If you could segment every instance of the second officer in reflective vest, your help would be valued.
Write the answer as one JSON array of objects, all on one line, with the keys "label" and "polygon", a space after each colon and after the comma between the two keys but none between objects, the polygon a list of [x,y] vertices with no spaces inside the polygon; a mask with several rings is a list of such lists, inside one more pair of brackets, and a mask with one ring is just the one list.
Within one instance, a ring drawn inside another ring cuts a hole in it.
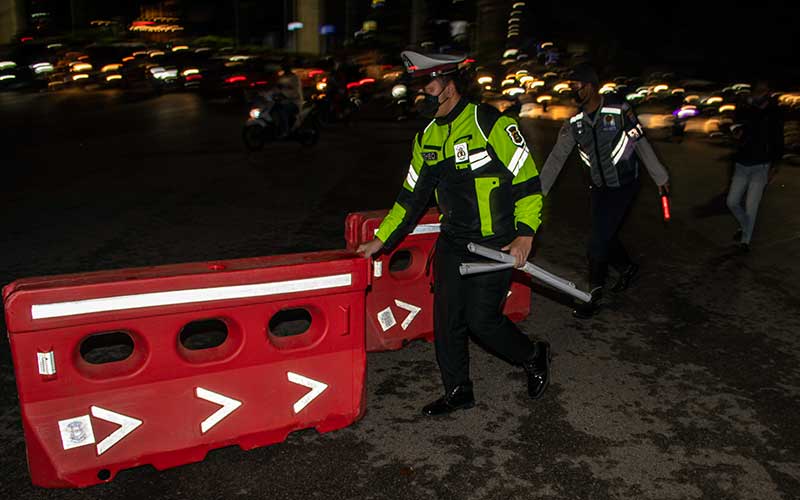
[{"label": "second officer in reflective vest", "polygon": [[445,395],[423,408],[423,413],[431,417],[474,406],[473,388],[469,373],[468,340],[470,333],[501,357],[524,368],[527,374],[527,390],[530,398],[537,399],[543,395],[549,381],[550,346],[545,342],[532,343],[502,312],[502,305],[510,288],[512,269],[462,277],[459,272],[460,263],[477,260],[466,248],[470,241],[505,250],[516,257],[518,268],[527,261],[535,232],[539,226],[542,201],[538,173],[516,122],[489,106],[470,103],[461,95],[462,81],[458,76],[463,57],[445,55],[426,55],[406,51],[401,54],[409,74],[427,77],[423,105],[433,120],[415,136],[409,169],[396,203],[382,223],[373,241],[361,245],[358,251],[369,257],[383,248],[392,248],[413,228],[434,192],[442,215],[440,235],[436,245],[434,272],[434,322],[436,354],[445,390]]},{"label": "second officer in reflective vest", "polygon": [[[611,290],[618,292],[626,290],[637,275],[639,267],[629,256],[622,244],[618,234],[639,187],[639,170],[642,163],[663,194],[669,191],[668,174],[644,136],[643,130],[629,104],[623,99],[613,95],[601,95],[598,75],[588,64],[579,64],[573,71],[571,86],[580,109],[578,113],[564,123],[554,147],[547,159],[541,173],[542,192],[547,195],[570,154],[576,147],[580,158],[589,171],[591,199],[591,232],[588,248],[589,270],[589,283],[595,298],[599,298],[610,263],[621,275]],[[597,302],[579,306],[573,314],[582,320],[591,317],[596,311]]]}]

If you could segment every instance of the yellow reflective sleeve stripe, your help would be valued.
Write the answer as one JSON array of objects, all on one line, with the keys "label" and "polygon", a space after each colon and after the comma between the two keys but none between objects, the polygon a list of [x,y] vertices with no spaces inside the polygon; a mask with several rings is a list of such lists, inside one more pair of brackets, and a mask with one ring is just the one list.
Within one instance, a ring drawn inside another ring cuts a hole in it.
[{"label": "yellow reflective sleeve stripe", "polygon": [[492,191],[499,186],[499,178],[495,177],[489,177],[487,178],[477,178],[474,180],[475,184],[481,228],[482,236],[486,237],[494,234],[493,229],[493,225],[490,201]]},{"label": "yellow reflective sleeve stripe", "polygon": [[382,222],[375,236],[383,242],[386,242],[387,240],[402,223],[406,214],[406,209],[398,203],[395,203],[390,211]]},{"label": "yellow reflective sleeve stripe", "polygon": [[541,193],[530,195],[515,201],[515,228],[519,230],[519,223],[523,223],[536,232],[541,224],[541,211],[543,203],[543,199]]}]

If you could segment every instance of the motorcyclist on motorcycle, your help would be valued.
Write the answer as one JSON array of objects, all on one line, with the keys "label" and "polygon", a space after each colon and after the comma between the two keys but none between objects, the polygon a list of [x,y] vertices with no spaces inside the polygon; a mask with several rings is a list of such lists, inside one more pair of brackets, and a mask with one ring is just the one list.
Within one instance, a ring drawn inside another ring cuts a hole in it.
[{"label": "motorcyclist on motorcycle", "polygon": [[278,138],[285,138],[295,126],[304,102],[303,98],[302,85],[299,77],[293,72],[288,59],[284,59],[281,66],[282,70],[282,74],[278,80],[276,86],[276,92],[284,97],[276,101],[273,109],[279,126]]}]

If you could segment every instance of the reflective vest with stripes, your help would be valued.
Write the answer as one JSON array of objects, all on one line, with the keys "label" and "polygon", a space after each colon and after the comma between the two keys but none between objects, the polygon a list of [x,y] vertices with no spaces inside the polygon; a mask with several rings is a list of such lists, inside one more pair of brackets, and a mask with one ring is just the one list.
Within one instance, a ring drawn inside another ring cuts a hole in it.
[{"label": "reflective vest with stripes", "polygon": [[610,101],[604,97],[604,102],[596,112],[593,120],[583,111],[570,118],[570,125],[573,136],[577,144],[578,154],[581,162],[589,168],[592,182],[596,187],[620,187],[633,182],[638,176],[639,160],[635,152],[635,144],[644,133],[629,103]]}]

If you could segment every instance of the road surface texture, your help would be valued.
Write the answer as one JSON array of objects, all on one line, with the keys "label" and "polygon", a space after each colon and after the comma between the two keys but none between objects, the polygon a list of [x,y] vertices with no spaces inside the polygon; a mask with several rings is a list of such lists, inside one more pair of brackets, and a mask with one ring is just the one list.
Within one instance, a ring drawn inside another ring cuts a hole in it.
[{"label": "road surface texture", "polygon": [[[202,462],[159,472],[148,466],[120,473],[111,483],[83,490],[47,490],[32,486],[26,469],[25,450],[8,340],[0,341],[0,498],[9,499],[390,499],[800,499],[800,217],[797,207],[800,171],[787,164],[765,194],[750,255],[738,255],[732,250],[733,216],[701,208],[725,187],[731,150],[700,136],[673,143],[653,132],[654,146],[672,174],[673,222],[663,225],[656,188],[647,177],[622,237],[642,264],[641,280],[624,295],[611,296],[603,313],[588,322],[573,319],[568,301],[538,288],[533,295],[531,316],[521,325],[530,336],[551,341],[554,354],[551,387],[540,402],[526,400],[523,373],[472,345],[472,369],[478,403],[474,409],[435,419],[423,417],[419,409],[442,392],[432,344],[417,342],[399,351],[368,355],[368,411],[363,419],[347,429],[322,435],[310,430],[292,434],[285,443],[246,452],[235,447],[214,451]],[[351,127],[329,126],[315,149],[289,143],[271,145],[261,153],[245,154],[239,136],[247,108],[203,100],[188,93],[135,100],[113,92],[68,92],[56,94],[0,94],[3,161],[0,263],[0,284],[31,276],[343,248],[343,222],[347,212],[390,207],[405,175],[417,122],[396,124],[373,113]],[[573,157],[545,203],[543,228],[536,237],[534,262],[583,284],[589,203],[583,173]],[[555,139],[558,121],[525,119],[522,127],[540,167]]]}]

